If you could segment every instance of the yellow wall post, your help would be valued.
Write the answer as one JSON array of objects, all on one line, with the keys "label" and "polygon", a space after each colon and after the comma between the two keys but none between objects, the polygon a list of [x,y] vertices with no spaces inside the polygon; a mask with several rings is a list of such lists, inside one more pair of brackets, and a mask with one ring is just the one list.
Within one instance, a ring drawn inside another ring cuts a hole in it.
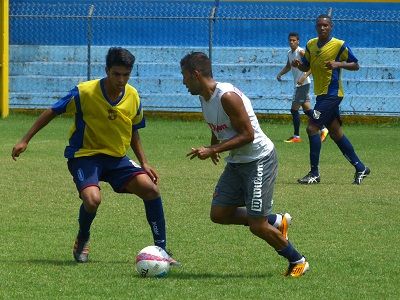
[{"label": "yellow wall post", "polygon": [[9,111],[9,0],[2,0],[0,6],[0,13],[1,19],[0,30],[1,34],[0,39],[0,94],[0,114],[2,118],[8,117]]}]

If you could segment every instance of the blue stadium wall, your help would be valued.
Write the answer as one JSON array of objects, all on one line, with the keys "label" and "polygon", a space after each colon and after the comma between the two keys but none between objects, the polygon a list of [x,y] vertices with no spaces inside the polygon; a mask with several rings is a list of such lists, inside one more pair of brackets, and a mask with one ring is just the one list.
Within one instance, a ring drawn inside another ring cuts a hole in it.
[{"label": "blue stadium wall", "polygon": [[[109,46],[124,46],[132,50],[137,58],[130,82],[139,90],[145,110],[200,111],[198,99],[190,95],[183,85],[179,67],[179,59],[189,51],[198,50],[207,52],[209,44],[209,15],[215,1],[195,1],[161,0],[157,1],[63,0],[10,0],[10,108],[42,108],[50,106],[76,84],[89,78],[99,78],[104,76],[104,56]],[[276,75],[286,62],[288,46],[287,41],[288,31],[300,32],[302,47],[309,38],[315,37],[315,17],[332,7],[335,25],[334,35],[347,41],[359,60],[361,67],[360,72],[343,72],[343,81],[347,96],[340,109],[347,114],[400,115],[400,41],[398,37],[400,30],[400,2],[377,1],[371,2],[271,1],[220,1],[214,28],[212,55],[215,75],[218,80],[232,82],[240,88],[251,98],[256,111],[266,113],[288,113],[292,98],[293,80],[288,74],[281,83],[276,81]],[[95,6],[92,22],[93,34],[90,64],[88,64],[88,22],[87,15],[91,3]]]},{"label": "blue stadium wall", "polygon": [[[334,17],[342,20],[339,27],[334,29],[334,34],[349,42],[352,47],[395,48],[400,47],[397,37],[398,33],[391,23],[379,21],[390,19],[398,20],[400,12],[400,1],[368,1],[364,2],[354,1],[343,2],[305,1],[220,1],[217,15],[220,19],[215,24],[214,45],[224,47],[238,46],[255,47],[287,47],[287,33],[291,31],[301,32],[303,41],[315,36],[314,21],[317,14],[324,13],[332,6]],[[41,3],[48,6],[47,15],[68,16],[86,16],[90,3],[95,5],[93,28],[94,32],[93,45],[107,45],[170,46],[208,46],[208,34],[198,34],[199,30],[208,33],[208,16],[215,1],[130,1],[131,5],[121,6],[121,2],[100,0],[72,0],[68,1],[44,0],[10,0],[10,15],[29,15],[29,3]],[[85,19],[76,19],[75,25],[81,23],[82,31],[80,35],[69,33],[71,19],[43,19],[24,25],[17,24],[16,19],[11,19],[10,26],[11,30],[10,43],[18,45],[83,45],[87,43],[85,31],[87,24]],[[123,21],[126,29],[121,30],[121,20],[104,18],[112,12],[120,17],[145,16],[169,17],[174,16],[175,20],[155,19],[134,19]],[[272,18],[268,21],[236,20],[234,18],[261,18]],[[52,28],[44,35],[36,35],[31,32],[41,32],[44,28]],[[200,18],[182,22],[182,18],[195,17]],[[376,20],[373,22],[364,22],[364,20]]]}]

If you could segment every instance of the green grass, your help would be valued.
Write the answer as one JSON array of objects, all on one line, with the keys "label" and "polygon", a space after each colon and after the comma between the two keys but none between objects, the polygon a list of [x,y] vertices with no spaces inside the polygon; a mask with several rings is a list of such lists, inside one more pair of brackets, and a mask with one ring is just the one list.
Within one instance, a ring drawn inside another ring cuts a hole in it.
[{"label": "green grass", "polygon": [[[215,182],[223,169],[223,163],[215,167],[210,161],[190,160],[185,157],[191,146],[208,145],[209,133],[204,122],[149,119],[147,127],[141,135],[148,158],[161,176],[160,185],[164,201],[168,227],[169,247],[184,266],[171,271],[166,279],[140,279],[134,269],[134,257],[140,249],[152,243],[150,231],[145,219],[142,201],[135,196],[114,194],[108,184],[102,184],[103,201],[92,229],[92,245],[89,264],[79,265],[73,262],[71,251],[77,228],[77,216],[80,203],[63,155],[71,118],[57,118],[32,140],[28,149],[15,163],[10,156],[12,147],[32,124],[36,116],[14,114],[0,122],[1,203],[0,218],[0,299],[267,299],[276,298],[299,299],[395,299],[400,297],[398,285],[400,281],[399,266],[400,197],[398,177],[400,166],[399,126],[371,125],[345,125],[345,132],[354,145],[359,156],[370,166],[372,173],[361,186],[352,186],[354,171],[331,140],[324,143],[321,158],[321,184],[313,186],[299,186],[295,180],[308,172],[308,141],[301,144],[286,144],[281,141],[292,133],[291,125],[262,121],[262,127],[277,147],[280,163],[279,175],[274,195],[276,211],[289,211],[294,219],[289,231],[289,239],[310,259],[311,271],[301,279],[288,279],[281,275],[286,267],[286,262],[261,240],[251,235],[247,228],[239,226],[224,226],[213,224],[208,218],[210,202]],[[304,123],[301,128],[303,137],[307,140]]]}]

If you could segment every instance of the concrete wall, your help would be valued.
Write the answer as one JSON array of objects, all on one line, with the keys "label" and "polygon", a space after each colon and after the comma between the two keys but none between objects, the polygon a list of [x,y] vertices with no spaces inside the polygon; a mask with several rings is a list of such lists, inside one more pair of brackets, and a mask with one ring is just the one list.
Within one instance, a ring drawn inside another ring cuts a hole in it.
[{"label": "concrete wall", "polygon": [[[87,46],[55,46],[11,45],[10,54],[10,100],[11,108],[43,108],[49,106],[63,96],[79,82],[87,80]],[[267,112],[288,113],[292,97],[293,83],[290,72],[285,76],[283,82],[276,81],[275,77],[286,61],[287,48],[244,48],[218,47],[213,50],[214,76],[218,81],[230,81],[250,97],[257,112]],[[341,108],[344,113],[388,115],[400,115],[400,65],[399,60],[400,48],[354,48],[353,51],[360,61],[361,69],[357,72],[344,71],[342,76],[346,95]],[[141,95],[144,107],[149,110],[200,111],[198,98],[190,95],[182,84],[179,62],[184,55],[193,50],[208,51],[204,48],[178,47],[126,47],[134,53],[136,60],[130,83],[136,87]],[[108,47],[98,46],[92,48],[92,78],[100,78],[104,76],[104,60]]]},{"label": "concrete wall", "polygon": [[[179,63],[182,56],[194,49],[208,52],[209,38],[209,13],[215,1],[143,1],[67,0],[10,0],[10,107],[34,108],[50,106],[80,81],[86,80],[87,38],[92,35],[92,78],[104,77],[104,57],[109,45],[123,45],[131,50],[138,59],[130,81],[140,92],[146,109],[167,110],[199,111],[198,100],[187,93],[181,82]],[[245,92],[252,100],[257,112],[288,112],[292,98],[293,84],[289,73],[281,84],[274,78],[286,61],[287,35],[290,31],[299,31],[302,45],[310,38],[315,36],[315,17],[332,7],[335,26],[332,34],[346,40],[361,62],[360,72],[343,72],[344,85],[346,96],[341,109],[347,113],[400,115],[399,55],[400,43],[398,37],[400,30],[400,4],[394,2],[370,1],[366,2],[352,1],[344,2],[316,1],[221,1],[214,24],[213,45],[214,76],[218,80],[232,82]],[[95,7],[89,32],[88,8],[92,3]]]}]

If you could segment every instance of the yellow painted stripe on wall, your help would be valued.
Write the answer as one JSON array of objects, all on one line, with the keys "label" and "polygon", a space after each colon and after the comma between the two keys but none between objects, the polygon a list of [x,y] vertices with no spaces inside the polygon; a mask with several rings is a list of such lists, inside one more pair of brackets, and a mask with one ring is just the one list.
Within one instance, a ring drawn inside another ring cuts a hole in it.
[{"label": "yellow painted stripe on wall", "polygon": [[9,96],[8,92],[9,84],[9,80],[8,76],[9,72],[8,64],[9,56],[8,51],[9,53],[9,4],[8,0],[2,0],[2,3],[0,5],[0,14],[1,18],[0,31],[0,87],[0,115],[4,118],[8,116],[9,112]]}]

